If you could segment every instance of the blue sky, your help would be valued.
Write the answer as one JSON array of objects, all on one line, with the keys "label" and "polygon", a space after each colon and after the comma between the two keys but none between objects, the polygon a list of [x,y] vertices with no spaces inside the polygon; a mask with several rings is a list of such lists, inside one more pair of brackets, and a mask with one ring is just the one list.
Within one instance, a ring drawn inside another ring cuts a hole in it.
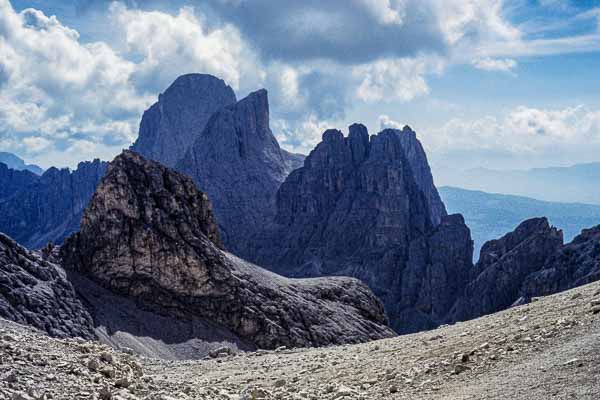
[{"label": "blue sky", "polygon": [[445,174],[477,166],[512,169],[600,161],[600,0],[344,0],[289,2],[234,0],[176,1],[0,0],[0,150],[11,151],[43,166],[72,166],[83,160],[97,157],[109,159],[136,139],[140,115],[178,75],[191,72],[209,72],[226,80],[241,98],[254,89],[267,87],[270,97],[272,130],[286,149],[306,153],[319,141],[321,133],[330,126],[343,129],[353,122],[364,122],[373,134],[382,127],[410,125],[424,142],[439,183],[444,183]]}]

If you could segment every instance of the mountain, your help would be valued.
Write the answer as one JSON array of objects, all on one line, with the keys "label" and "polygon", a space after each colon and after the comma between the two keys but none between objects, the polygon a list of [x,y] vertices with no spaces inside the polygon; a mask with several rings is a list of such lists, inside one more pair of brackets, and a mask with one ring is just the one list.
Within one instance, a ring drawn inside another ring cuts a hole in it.
[{"label": "mountain", "polygon": [[27,187],[38,179],[38,176],[31,172],[26,170],[25,171],[17,170],[10,168],[4,163],[0,163],[0,203],[13,195],[17,192]]},{"label": "mountain", "polygon": [[5,164],[8,168],[13,169],[19,171],[28,171],[33,173],[37,175],[41,175],[43,173],[43,169],[36,165],[30,164],[26,164],[24,160],[17,156],[11,153],[5,152],[0,152],[0,163]]},{"label": "mountain", "polygon": [[211,205],[206,194],[199,191],[191,179],[167,168],[156,162],[146,160],[134,152],[125,151],[113,161],[82,217],[80,231],[68,238],[60,250],[65,269],[79,273],[115,293],[132,299],[145,308],[154,312],[184,319],[201,318],[229,330],[240,339],[262,348],[290,347],[353,343],[392,336],[393,332],[388,328],[381,304],[365,285],[352,278],[327,278],[308,280],[291,280],[274,274],[223,251]]},{"label": "mountain", "polygon": [[213,115],[202,132],[197,135],[194,143],[176,165],[176,169],[192,177],[200,189],[206,192],[214,204],[214,210],[225,247],[230,251],[244,258],[248,255],[247,244],[255,236],[265,222],[272,219],[275,211],[275,195],[281,184],[289,173],[300,165],[302,157],[287,152],[280,147],[269,126],[269,108],[267,91],[263,89],[252,93],[235,104],[225,107]]},{"label": "mountain", "polygon": [[[429,172],[426,158],[409,127],[402,131],[388,129],[370,137],[363,124],[350,125],[348,138],[334,129],[325,131],[321,141],[305,160],[304,166],[293,171],[281,186],[277,194],[275,220],[257,238],[250,260],[284,275],[298,277],[340,275],[356,277],[366,283],[383,302],[392,327],[402,333],[435,327],[453,305],[456,294],[465,285],[471,265],[472,245],[468,229],[461,216],[446,216],[443,206],[432,207],[432,203],[441,204]],[[439,216],[440,224],[436,226],[434,222]]]},{"label": "mountain", "polygon": [[481,246],[487,241],[499,237],[512,230],[521,222],[530,218],[544,216],[554,225],[562,229],[566,241],[570,241],[585,228],[600,224],[600,206],[587,204],[547,202],[525,197],[489,193],[450,187],[440,187],[439,192],[449,212],[462,214],[471,231],[475,246],[475,254],[478,258]]},{"label": "mountain", "polygon": [[537,168],[528,170],[511,170],[503,171],[480,168],[468,170],[453,178],[448,178],[445,184],[449,186],[456,186],[474,190],[481,190],[486,192],[508,194],[523,196],[554,202],[600,204],[600,193],[596,184],[600,179],[600,163],[590,163],[588,164],[579,164],[568,167]]},{"label": "mountain", "polygon": [[64,271],[58,266],[46,260],[39,254],[31,252],[19,245],[7,236],[0,234],[0,317],[23,324],[31,325],[56,337],[72,337],[76,336],[91,339],[95,338],[93,331],[91,317],[77,296],[73,287],[67,279]]},{"label": "mountain", "polygon": [[211,75],[201,74],[189,74],[178,77],[164,93],[159,95],[159,100],[144,112],[140,125],[139,137],[130,148],[149,159],[158,161],[167,166],[172,167],[182,158],[201,132],[212,115],[223,107],[236,103],[236,98],[234,92],[224,81]]},{"label": "mountain", "polygon": [[23,188],[7,199],[0,203],[0,231],[8,235],[24,246],[31,248],[41,248],[49,242],[60,243],[69,235],[78,229],[82,213],[93,194],[99,181],[106,171],[107,163],[97,160],[91,162],[81,162],[76,170],[50,168],[31,184]]}]

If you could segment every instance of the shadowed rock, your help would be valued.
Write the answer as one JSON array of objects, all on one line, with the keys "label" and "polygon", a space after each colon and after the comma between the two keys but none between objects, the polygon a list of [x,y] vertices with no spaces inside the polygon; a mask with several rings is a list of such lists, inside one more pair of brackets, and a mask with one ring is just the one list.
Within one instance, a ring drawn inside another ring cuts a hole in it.
[{"label": "shadowed rock", "polygon": [[273,218],[275,210],[275,195],[280,185],[289,173],[301,163],[302,157],[287,152],[281,149],[269,126],[269,107],[267,93],[264,89],[252,93],[235,104],[223,108],[212,117],[185,156],[176,166],[176,169],[192,177],[199,187],[206,192],[212,201],[225,247],[230,251],[243,257],[248,256],[247,248],[264,224]]},{"label": "shadowed rock", "polygon": [[351,343],[391,336],[393,332],[387,328],[382,306],[366,286],[351,278],[333,278],[306,280],[290,280],[271,273],[222,251],[210,203],[206,195],[197,190],[192,180],[127,150],[114,160],[82,218],[81,231],[67,240],[61,251],[65,266],[86,276],[115,292],[132,298],[150,309],[181,318],[201,317],[227,328],[243,339],[263,348],[273,348],[279,346],[317,346],[338,343]]},{"label": "shadowed rock", "polygon": [[[348,138],[334,129],[324,132],[322,140],[306,159],[303,167],[291,172],[277,193],[277,213],[273,223],[262,232],[250,257],[254,261],[284,275],[299,277],[342,275],[356,277],[368,284],[383,302],[393,328],[402,333],[434,327],[451,307],[464,284],[471,266],[472,246],[468,229],[460,216],[447,217],[433,184],[425,156],[412,131],[385,130],[371,138],[363,124],[350,125]],[[445,221],[436,228],[435,220]],[[431,204],[438,204],[435,208],[432,215]],[[414,174],[413,165],[420,173]]]},{"label": "shadowed rock", "polygon": [[17,170],[10,168],[5,164],[0,162],[0,202],[6,200],[27,187],[39,179],[39,177],[32,172],[25,170]]},{"label": "shadowed rock", "polygon": [[65,272],[57,265],[43,259],[41,255],[30,252],[5,235],[0,234],[0,317],[24,324],[30,325],[47,332],[50,336],[61,337],[77,336],[89,339],[95,338],[91,317],[78,298],[71,284],[66,278]]},{"label": "shadowed rock", "polygon": [[21,244],[30,248],[41,248],[49,242],[60,243],[69,235],[78,230],[82,213],[96,189],[98,183],[106,171],[107,163],[97,160],[79,163],[77,170],[50,168],[40,177],[31,184],[20,190],[5,201],[0,203],[0,230],[14,239]]},{"label": "shadowed rock", "polygon": [[164,93],[159,95],[159,100],[144,112],[140,125],[139,137],[130,148],[149,159],[158,161],[167,166],[172,167],[181,159],[201,132],[212,115],[221,108],[236,102],[236,98],[232,89],[222,80],[211,75],[203,74],[189,74],[178,77]]}]

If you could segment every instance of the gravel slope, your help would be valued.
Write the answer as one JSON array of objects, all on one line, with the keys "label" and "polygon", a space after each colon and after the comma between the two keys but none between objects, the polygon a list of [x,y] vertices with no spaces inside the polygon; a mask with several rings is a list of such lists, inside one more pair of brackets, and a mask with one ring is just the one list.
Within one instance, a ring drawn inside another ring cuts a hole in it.
[{"label": "gravel slope", "polygon": [[51,339],[30,329],[0,319],[0,399],[37,399],[44,393],[57,399],[325,399],[600,399],[600,283],[595,283],[499,313],[432,331],[362,344],[316,349],[265,351],[238,354],[197,361],[170,361],[145,358],[114,351],[101,344],[70,339],[63,340]]}]

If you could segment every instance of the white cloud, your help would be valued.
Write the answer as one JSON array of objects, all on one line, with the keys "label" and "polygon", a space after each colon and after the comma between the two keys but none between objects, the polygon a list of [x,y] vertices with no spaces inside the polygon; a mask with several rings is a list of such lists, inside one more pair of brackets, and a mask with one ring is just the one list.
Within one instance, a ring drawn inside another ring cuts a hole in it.
[{"label": "white cloud", "polygon": [[425,78],[426,73],[439,72],[443,69],[443,62],[437,58],[419,57],[421,58],[405,58],[380,60],[370,64],[360,66],[353,69],[353,75],[362,80],[356,92],[359,99],[369,102],[378,101],[390,101],[394,100],[407,101],[428,94],[430,90]]},{"label": "white cloud", "polygon": [[503,153],[520,160],[525,164],[529,158],[552,160],[557,164],[564,160],[581,162],[595,160],[600,149],[600,110],[593,110],[580,106],[554,110],[540,109],[522,106],[512,110],[500,118],[492,116],[488,116],[473,120],[467,120],[456,118],[451,120],[439,129],[432,129],[420,136],[427,148],[438,156],[445,153],[458,152],[462,154],[471,154],[474,158],[483,152]]},{"label": "white cloud", "polygon": [[496,59],[485,57],[473,61],[473,65],[475,68],[487,71],[493,71],[510,72],[517,67],[517,61],[510,59]]},{"label": "white cloud", "polygon": [[339,121],[324,121],[319,119],[314,115],[309,115],[307,119],[297,122],[291,123],[288,121],[279,119],[272,121],[272,129],[274,134],[282,147],[292,152],[307,154],[321,141],[323,132],[328,129],[339,126]]},{"label": "white cloud", "polygon": [[380,128],[381,130],[388,129],[403,129],[403,125],[400,123],[392,119],[387,115],[380,115],[378,119],[379,121]]},{"label": "white cloud", "polygon": [[137,79],[141,79],[146,86],[152,81],[159,83],[157,90],[161,90],[178,76],[185,73],[200,71],[213,74],[223,79],[235,89],[256,86],[264,77],[264,73],[242,39],[237,29],[230,24],[209,30],[202,14],[190,7],[182,7],[177,14],[173,15],[164,12],[130,9],[120,3],[113,3],[110,8],[110,12],[118,28],[123,30],[128,52],[137,57],[141,57],[141,61],[137,63],[135,73]]}]

